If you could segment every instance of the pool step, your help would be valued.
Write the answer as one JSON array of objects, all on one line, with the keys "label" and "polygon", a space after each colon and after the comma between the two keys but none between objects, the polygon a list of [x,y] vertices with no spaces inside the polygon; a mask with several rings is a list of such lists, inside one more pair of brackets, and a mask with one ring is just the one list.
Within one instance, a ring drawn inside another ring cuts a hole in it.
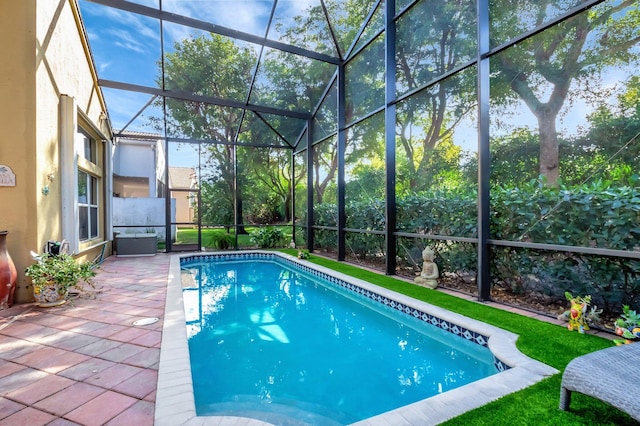
[{"label": "pool step", "polygon": [[[344,417],[341,413],[334,416],[326,411],[325,407],[293,401],[289,404],[284,403],[267,403],[255,396],[237,396],[235,401],[224,402],[211,404],[204,407],[198,407],[199,417],[204,415],[209,416],[234,416],[251,418],[281,426],[305,426],[309,425],[338,426],[349,422],[341,422],[334,419]],[[318,413],[325,411],[322,415]]]}]

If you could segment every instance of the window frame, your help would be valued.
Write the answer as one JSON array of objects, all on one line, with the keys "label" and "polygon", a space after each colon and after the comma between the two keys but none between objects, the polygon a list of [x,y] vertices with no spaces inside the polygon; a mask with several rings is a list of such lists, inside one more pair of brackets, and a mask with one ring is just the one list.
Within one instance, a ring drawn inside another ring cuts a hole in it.
[{"label": "window frame", "polygon": [[[92,246],[97,242],[104,241],[104,228],[101,222],[104,214],[101,210],[104,206],[103,170],[100,164],[104,155],[99,148],[99,137],[91,131],[91,125],[78,116],[78,123],[76,131],[76,138],[75,149],[77,156],[76,181],[78,185],[75,196],[75,202],[78,213],[77,220],[77,241],[81,251]],[[86,174],[86,186],[85,201],[80,201],[80,179],[81,173]],[[86,208],[86,235],[84,235],[82,223],[83,216],[80,212]],[[95,211],[95,219],[91,216]],[[90,158],[86,158],[88,153]]]}]

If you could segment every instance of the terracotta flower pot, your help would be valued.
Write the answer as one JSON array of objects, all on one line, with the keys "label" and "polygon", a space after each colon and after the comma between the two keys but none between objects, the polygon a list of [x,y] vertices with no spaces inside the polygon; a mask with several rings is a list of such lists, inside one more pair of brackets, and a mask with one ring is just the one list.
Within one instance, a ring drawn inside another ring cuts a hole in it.
[{"label": "terracotta flower pot", "polygon": [[10,308],[13,304],[13,300],[17,278],[17,272],[14,264],[6,248],[6,237],[9,231],[0,231],[0,310]]}]

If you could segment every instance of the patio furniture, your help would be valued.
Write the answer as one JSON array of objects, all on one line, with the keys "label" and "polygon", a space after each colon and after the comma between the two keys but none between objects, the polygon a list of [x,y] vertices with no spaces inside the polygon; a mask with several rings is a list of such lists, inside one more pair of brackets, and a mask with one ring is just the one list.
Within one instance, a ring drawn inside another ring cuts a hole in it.
[{"label": "patio furniture", "polygon": [[117,249],[116,253],[117,257],[144,256],[152,256],[157,254],[157,234],[153,233],[136,233],[134,234],[120,234],[116,235],[116,245]]},{"label": "patio furniture", "polygon": [[560,409],[568,410],[571,400],[571,392],[578,392],[588,395],[605,402],[625,412],[636,420],[640,421],[640,382],[638,375],[640,364],[640,343],[632,343],[604,349],[575,358],[567,366],[563,374],[560,395]]}]

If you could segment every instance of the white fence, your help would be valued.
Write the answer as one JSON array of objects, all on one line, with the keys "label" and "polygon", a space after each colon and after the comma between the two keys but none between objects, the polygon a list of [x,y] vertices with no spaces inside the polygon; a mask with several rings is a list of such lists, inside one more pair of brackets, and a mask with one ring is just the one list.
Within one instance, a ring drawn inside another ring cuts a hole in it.
[{"label": "white fence", "polygon": [[[155,232],[158,236],[159,240],[166,240],[165,213],[165,198],[127,198],[113,197],[113,213],[112,217],[114,232],[125,233],[138,233]],[[176,200],[171,198],[171,221],[175,223],[176,211]],[[176,226],[171,226],[171,234],[172,240],[175,240],[176,232]]]}]

